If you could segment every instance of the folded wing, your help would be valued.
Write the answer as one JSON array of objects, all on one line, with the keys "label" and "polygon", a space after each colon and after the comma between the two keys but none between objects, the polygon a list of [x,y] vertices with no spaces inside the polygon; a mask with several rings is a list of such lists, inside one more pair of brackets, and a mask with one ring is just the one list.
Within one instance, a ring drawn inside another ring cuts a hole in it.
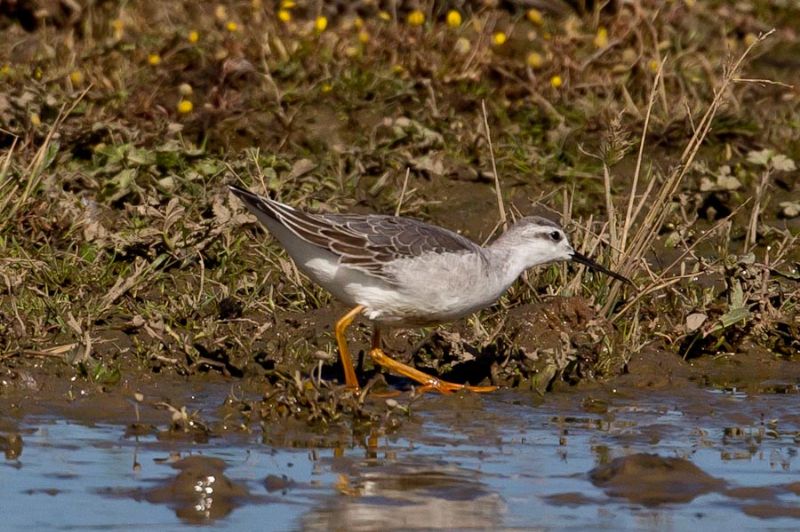
[{"label": "folded wing", "polygon": [[481,248],[470,240],[451,231],[416,220],[408,218],[380,215],[336,214],[314,214],[301,211],[271,199],[256,195],[232,185],[231,189],[252,211],[266,214],[280,223],[300,239],[328,250],[339,257],[341,263],[392,283],[394,276],[384,267],[393,260],[417,258],[429,253],[480,253]]}]

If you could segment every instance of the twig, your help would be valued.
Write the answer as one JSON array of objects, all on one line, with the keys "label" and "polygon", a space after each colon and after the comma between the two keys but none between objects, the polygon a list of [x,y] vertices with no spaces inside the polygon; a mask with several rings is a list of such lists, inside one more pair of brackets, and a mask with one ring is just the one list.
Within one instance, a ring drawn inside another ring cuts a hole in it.
[{"label": "twig", "polygon": [[410,167],[407,168],[400,195],[398,201],[395,212],[395,216],[399,216],[401,211],[402,204],[404,199],[410,174]]},{"label": "twig", "polygon": [[620,246],[624,253],[626,248],[629,231],[633,222],[632,216],[634,204],[636,196],[641,169],[646,138],[652,111],[658,91],[659,84],[663,71],[666,59],[661,61],[652,87],[647,109],[635,167],[626,214]]},{"label": "twig", "polygon": [[496,164],[491,137],[486,109],[485,100],[481,101],[486,136],[489,148],[492,166],[492,170],[494,178],[496,195],[500,217],[500,221],[503,226],[503,231],[507,230],[508,226],[503,199],[502,196],[498,173],[497,174]]},{"label": "twig", "polygon": [[790,89],[794,89],[796,86],[782,82],[766,79],[740,78],[734,78],[733,81],[739,83],[753,83],[760,84],[775,85]]}]

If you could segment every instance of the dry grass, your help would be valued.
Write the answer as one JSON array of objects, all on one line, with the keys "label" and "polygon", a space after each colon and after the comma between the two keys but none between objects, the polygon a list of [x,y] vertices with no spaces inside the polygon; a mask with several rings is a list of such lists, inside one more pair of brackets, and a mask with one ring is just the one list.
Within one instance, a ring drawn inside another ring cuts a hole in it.
[{"label": "dry grass", "polygon": [[[71,27],[50,23],[28,36],[15,26],[0,48],[0,358],[6,364],[31,356],[73,362],[85,375],[112,381],[126,365],[228,373],[318,371],[316,352],[334,349],[326,327],[331,298],[306,280],[223,188],[231,180],[315,210],[399,212],[459,229],[479,241],[494,233],[511,213],[529,213],[537,203],[578,226],[572,239],[581,252],[601,258],[640,285],[636,294],[592,275],[569,276],[566,264],[530,275],[473,323],[480,346],[500,351],[497,378],[532,373],[522,352],[500,344],[508,311],[550,301],[553,294],[576,295],[591,302],[599,317],[587,329],[598,338],[588,355],[567,338],[558,356],[567,361],[603,352],[625,360],[637,346],[648,344],[695,356],[720,347],[736,351],[745,337],[782,355],[794,348],[790,337],[797,329],[796,220],[780,218],[772,187],[782,186],[781,201],[800,201],[786,162],[800,156],[794,137],[800,114],[793,82],[748,69],[747,54],[759,56],[792,36],[780,28],[769,40],[752,35],[767,20],[779,25],[788,12],[764,2],[753,2],[753,16],[734,16],[719,5],[635,2],[616,14],[547,16],[541,26],[529,22],[522,13],[488,9],[464,12],[464,23],[456,28],[443,24],[431,3],[424,26],[409,27],[402,10],[387,21],[367,9],[362,18],[325,11],[330,23],[323,32],[313,29],[314,14],[298,8],[289,24],[279,21],[273,8],[242,1],[225,3],[222,12],[204,4],[90,5]],[[772,149],[764,167],[749,161],[749,153]],[[705,315],[705,325],[693,329],[685,324],[688,314]],[[604,355],[596,364],[607,373],[620,366]],[[509,38],[502,46],[492,36],[500,30]],[[609,42],[597,40],[602,26]]]},{"label": "dry grass", "polygon": [[[651,251],[672,208],[671,201],[686,177],[707,137],[717,112],[724,99],[730,97],[728,90],[739,74],[745,60],[755,46],[769,37],[772,31],[761,36],[746,49],[736,61],[729,64],[723,77],[714,91],[714,97],[694,130],[693,134],[671,172],[657,190],[654,179],[650,179],[643,193],[639,195],[639,185],[644,157],[648,127],[653,107],[659,92],[666,59],[658,67],[645,116],[644,124],[631,185],[628,195],[627,209],[622,225],[621,235],[617,236],[617,230],[611,230],[609,245],[619,253],[619,265],[622,275],[631,275],[643,269],[640,265]],[[664,279],[663,274],[649,280],[639,295],[634,296],[634,300],[670,285],[674,279]],[[625,312],[617,312],[612,315],[612,310],[618,303],[617,297],[621,288],[618,282],[611,290],[608,300],[603,308],[603,313],[615,320],[623,316]],[[615,227],[616,213],[610,191],[608,169],[604,164],[604,171],[607,211],[610,227]],[[639,217],[646,207],[646,213],[640,222]],[[623,310],[631,308],[630,302]],[[628,243],[629,233],[632,239]],[[638,207],[633,207],[638,200]]]}]

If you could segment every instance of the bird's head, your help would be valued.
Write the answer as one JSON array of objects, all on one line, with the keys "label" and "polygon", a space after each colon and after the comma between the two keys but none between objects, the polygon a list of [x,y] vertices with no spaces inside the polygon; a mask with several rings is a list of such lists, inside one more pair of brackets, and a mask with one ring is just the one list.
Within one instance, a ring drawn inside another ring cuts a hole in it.
[{"label": "bird's head", "polygon": [[534,216],[522,218],[517,222],[497,240],[496,244],[508,248],[516,259],[521,261],[525,269],[539,265],[557,261],[574,261],[585,265],[591,269],[605,274],[626,283],[632,284],[630,280],[621,275],[611,271],[589,258],[574,250],[561,226],[557,222],[541,217]]}]

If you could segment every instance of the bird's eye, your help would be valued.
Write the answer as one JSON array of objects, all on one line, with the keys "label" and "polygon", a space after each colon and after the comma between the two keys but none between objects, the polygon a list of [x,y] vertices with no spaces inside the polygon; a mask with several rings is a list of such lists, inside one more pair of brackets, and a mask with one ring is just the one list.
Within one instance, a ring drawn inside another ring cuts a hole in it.
[{"label": "bird's eye", "polygon": [[559,242],[562,238],[562,234],[558,231],[552,231],[549,235],[551,239],[555,242]]}]

